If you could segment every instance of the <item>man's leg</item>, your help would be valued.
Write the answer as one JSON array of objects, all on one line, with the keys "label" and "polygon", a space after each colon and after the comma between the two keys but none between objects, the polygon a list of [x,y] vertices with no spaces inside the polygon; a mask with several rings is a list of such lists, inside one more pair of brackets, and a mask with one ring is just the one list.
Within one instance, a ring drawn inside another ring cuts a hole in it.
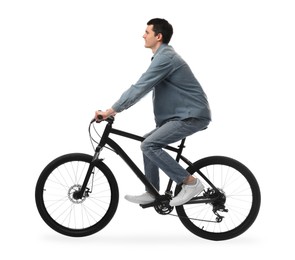
[{"label": "man's leg", "polygon": [[180,121],[170,121],[160,127],[155,131],[150,134],[141,145],[141,149],[146,157],[149,158],[149,162],[158,167],[170,177],[174,181],[178,184],[180,184],[189,177],[189,173],[166,152],[162,148],[170,144],[178,141],[194,133],[203,129],[207,126],[209,122],[205,120],[191,119]]},{"label": "man's leg", "polygon": [[[190,135],[207,127],[209,122],[205,120],[192,119],[184,120],[185,121],[170,121],[148,134],[145,140],[142,144],[141,147],[144,154],[145,166],[145,173],[147,177],[156,188],[159,189],[159,173],[158,168],[162,169],[168,176],[178,184],[184,183],[188,184],[190,183],[195,184],[195,180],[191,178],[188,172],[182,167],[166,152],[161,149],[169,144],[170,144],[178,141]],[[153,201],[153,197],[148,193],[138,196],[131,196],[127,195],[125,198],[131,202],[140,203],[148,203]],[[179,201],[178,197],[173,203],[180,204],[183,200],[183,199]],[[181,192],[179,195],[182,196]]]},{"label": "man's leg", "polygon": [[159,191],[160,189],[159,173],[159,169],[144,153],[143,155],[144,165],[144,169],[145,175],[146,177],[153,186]]}]

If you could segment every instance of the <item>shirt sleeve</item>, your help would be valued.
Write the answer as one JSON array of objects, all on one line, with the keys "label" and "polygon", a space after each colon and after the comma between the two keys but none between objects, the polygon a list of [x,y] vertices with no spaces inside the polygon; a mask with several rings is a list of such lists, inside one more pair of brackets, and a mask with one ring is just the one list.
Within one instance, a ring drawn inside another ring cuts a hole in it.
[{"label": "shirt sleeve", "polygon": [[165,55],[156,55],[153,60],[151,64],[147,70],[139,79],[139,80],[123,93],[118,101],[114,103],[112,107],[116,112],[120,112],[127,109],[139,101],[143,97],[148,93],[171,73],[172,69],[172,65],[171,58]]}]

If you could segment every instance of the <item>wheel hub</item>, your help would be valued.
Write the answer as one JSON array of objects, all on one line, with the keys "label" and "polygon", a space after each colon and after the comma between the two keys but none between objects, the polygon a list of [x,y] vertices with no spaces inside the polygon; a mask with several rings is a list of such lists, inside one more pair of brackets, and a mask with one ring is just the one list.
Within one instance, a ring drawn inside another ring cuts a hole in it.
[{"label": "wheel hub", "polygon": [[224,208],[224,205],[226,201],[226,197],[224,191],[220,189],[219,188],[219,193],[216,199],[212,204],[215,209],[216,207],[216,211],[217,210]]},{"label": "wheel hub", "polygon": [[74,185],[69,188],[68,195],[69,200],[74,203],[77,204],[83,203],[86,199],[86,197],[87,197],[85,193],[84,194],[80,199],[77,195],[80,190],[82,186],[78,184],[76,184]]}]

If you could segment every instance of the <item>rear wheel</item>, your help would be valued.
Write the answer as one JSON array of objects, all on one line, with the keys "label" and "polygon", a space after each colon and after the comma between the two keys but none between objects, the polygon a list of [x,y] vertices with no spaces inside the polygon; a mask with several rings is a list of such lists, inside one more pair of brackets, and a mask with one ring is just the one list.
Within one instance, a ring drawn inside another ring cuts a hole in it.
[{"label": "rear wheel", "polygon": [[[217,156],[212,156],[200,160],[194,163],[193,166],[187,169],[190,173],[201,180],[205,187],[204,191],[198,196],[198,199],[214,199],[214,202],[208,203],[187,204],[176,207],[177,213],[181,221],[187,229],[196,235],[206,239],[215,240],[224,240],[233,238],[245,232],[254,222],[259,212],[261,198],[259,186],[254,176],[248,168],[236,160],[227,157]],[[218,190],[217,193],[206,180],[206,177]],[[181,189],[181,186],[177,186],[175,192],[176,195]],[[203,179],[201,175],[205,176]]]},{"label": "rear wheel", "polygon": [[77,194],[81,188],[89,166],[93,158],[92,156],[84,154],[74,153],[76,154],[68,154],[60,157],[51,162],[43,171],[40,176],[37,183],[35,193],[35,198],[38,210],[44,221],[54,230],[62,234],[75,237],[87,236],[99,231],[107,225],[115,214],[117,208],[119,195],[117,182],[109,168],[103,162],[98,161],[93,169],[89,182],[81,199]]}]

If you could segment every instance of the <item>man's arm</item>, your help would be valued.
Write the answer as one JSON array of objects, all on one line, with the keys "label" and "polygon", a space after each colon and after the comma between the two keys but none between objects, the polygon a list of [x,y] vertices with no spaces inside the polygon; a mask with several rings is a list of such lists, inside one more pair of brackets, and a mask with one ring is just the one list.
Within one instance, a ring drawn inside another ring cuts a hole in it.
[{"label": "man's arm", "polygon": [[156,56],[146,72],[141,76],[137,83],[133,85],[123,93],[118,101],[114,103],[112,107],[105,111],[96,111],[95,116],[96,120],[99,114],[105,119],[127,109],[136,103],[144,96],[149,92],[158,84],[167,77],[170,73],[172,68],[171,59],[164,55]]}]

